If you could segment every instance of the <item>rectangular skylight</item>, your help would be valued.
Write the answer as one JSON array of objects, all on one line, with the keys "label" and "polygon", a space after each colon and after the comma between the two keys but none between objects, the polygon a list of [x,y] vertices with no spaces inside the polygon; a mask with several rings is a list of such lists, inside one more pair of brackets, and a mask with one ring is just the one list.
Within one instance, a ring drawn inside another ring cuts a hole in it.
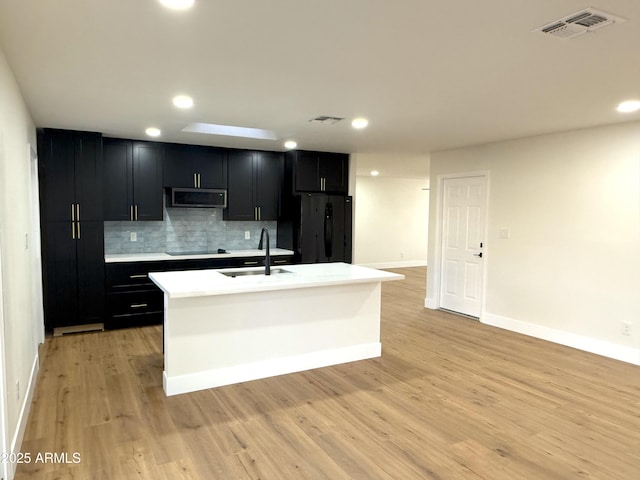
[{"label": "rectangular skylight", "polygon": [[250,138],[272,140],[278,140],[275,132],[268,130],[253,128],[203,123],[191,123],[181,130],[184,132],[189,132],[213,135],[228,136]]}]

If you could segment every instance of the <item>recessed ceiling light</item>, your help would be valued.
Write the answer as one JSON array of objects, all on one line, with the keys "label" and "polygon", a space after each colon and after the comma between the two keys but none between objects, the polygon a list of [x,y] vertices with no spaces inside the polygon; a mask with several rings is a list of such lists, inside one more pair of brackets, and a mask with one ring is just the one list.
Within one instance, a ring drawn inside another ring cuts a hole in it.
[{"label": "recessed ceiling light", "polygon": [[190,8],[194,5],[194,0],[159,0],[162,5],[170,9],[177,10],[186,10]]},{"label": "recessed ceiling light", "polygon": [[192,98],[190,96],[184,95],[178,95],[173,98],[172,102],[177,108],[186,109],[193,107],[194,102]]},{"label": "recessed ceiling light", "polygon": [[297,147],[297,143],[295,141],[291,140],[284,142],[284,144],[285,148],[291,150],[291,149],[295,149]]},{"label": "recessed ceiling light", "polygon": [[196,122],[188,125],[181,130],[184,132],[189,132],[215,135],[241,137],[270,140],[277,140],[277,136],[273,131],[261,129],[223,125],[203,123]]},{"label": "recessed ceiling light", "polygon": [[623,113],[631,113],[640,110],[640,101],[636,100],[632,100],[628,101],[625,101],[619,104],[618,104],[617,108],[616,108],[618,112]]},{"label": "recessed ceiling light", "polygon": [[358,129],[362,129],[366,128],[368,124],[368,120],[364,118],[355,118],[351,123],[353,128]]},{"label": "recessed ceiling light", "polygon": [[379,171],[375,170],[372,170],[370,173],[371,176],[377,176],[379,175]]},{"label": "recessed ceiling light", "polygon": [[155,127],[150,127],[145,130],[145,133],[149,136],[153,137],[157,137],[161,135],[161,130]]}]

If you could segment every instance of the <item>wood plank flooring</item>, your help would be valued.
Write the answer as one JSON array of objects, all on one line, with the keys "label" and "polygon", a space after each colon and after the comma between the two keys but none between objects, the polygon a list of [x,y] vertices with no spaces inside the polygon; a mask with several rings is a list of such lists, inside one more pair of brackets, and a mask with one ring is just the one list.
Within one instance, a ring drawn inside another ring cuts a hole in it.
[{"label": "wood plank flooring", "polygon": [[80,454],[80,463],[32,463],[18,466],[16,479],[74,480],[183,479],[386,479],[561,480],[571,479],[640,480],[640,368],[484,325],[471,319],[424,309],[425,268],[393,270],[406,275],[406,281],[383,283],[382,358],[374,359],[166,398],[162,389],[161,329],[154,327],[48,338],[42,350],[41,369],[22,450],[33,457],[45,452]]}]

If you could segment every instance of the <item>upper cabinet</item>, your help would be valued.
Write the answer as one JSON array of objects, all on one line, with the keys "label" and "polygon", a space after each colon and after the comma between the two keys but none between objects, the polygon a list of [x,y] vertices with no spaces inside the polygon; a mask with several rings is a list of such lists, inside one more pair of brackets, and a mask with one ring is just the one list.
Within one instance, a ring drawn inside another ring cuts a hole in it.
[{"label": "upper cabinet", "polygon": [[201,146],[174,144],[164,145],[163,187],[202,188],[227,189],[227,168],[226,153],[222,149]]},{"label": "upper cabinet", "polygon": [[41,182],[45,188],[41,188],[43,221],[75,221],[78,214],[83,221],[103,221],[102,196],[102,136],[97,133],[77,132],[47,129],[39,134],[40,170]]},{"label": "upper cabinet", "polygon": [[348,181],[349,155],[340,153],[316,152],[296,150],[286,153],[286,172],[287,184],[291,193],[321,192],[346,195],[348,191]]},{"label": "upper cabinet", "polygon": [[228,205],[225,211],[225,220],[273,221],[278,219],[284,160],[282,153],[235,150],[230,150],[228,154]]},{"label": "upper cabinet", "polygon": [[104,203],[104,220],[163,220],[163,206],[162,145],[157,143],[105,138],[103,143],[105,196]]}]

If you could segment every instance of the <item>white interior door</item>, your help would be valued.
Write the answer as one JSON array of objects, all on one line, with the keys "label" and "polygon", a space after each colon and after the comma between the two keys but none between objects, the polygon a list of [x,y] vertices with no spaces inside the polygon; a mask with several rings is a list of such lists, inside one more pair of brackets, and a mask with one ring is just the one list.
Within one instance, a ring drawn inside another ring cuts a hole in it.
[{"label": "white interior door", "polygon": [[442,235],[442,261],[439,307],[479,318],[481,311],[483,268],[482,246],[484,241],[486,201],[486,176],[474,176],[470,177],[444,179],[443,188]]}]

